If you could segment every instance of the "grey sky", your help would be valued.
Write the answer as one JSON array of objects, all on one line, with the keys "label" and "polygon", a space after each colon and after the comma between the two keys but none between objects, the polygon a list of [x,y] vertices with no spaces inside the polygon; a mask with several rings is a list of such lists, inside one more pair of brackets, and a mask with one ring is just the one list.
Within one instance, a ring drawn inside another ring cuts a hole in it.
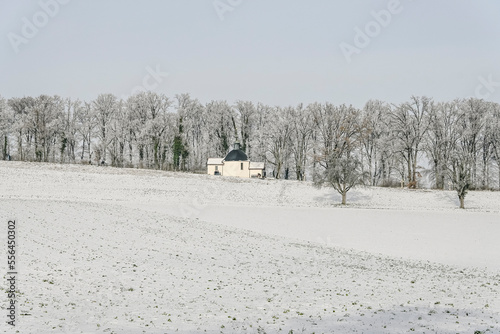
[{"label": "grey sky", "polygon": [[[231,103],[239,99],[275,105],[294,105],[300,102],[309,103],[313,101],[352,104],[360,108],[369,99],[374,98],[396,103],[406,100],[412,95],[425,95],[444,100],[480,94],[489,100],[500,102],[500,1],[421,1],[401,0],[396,13],[392,14],[386,26],[377,23],[380,31],[375,30],[373,11],[387,10],[396,1],[324,0],[294,1],[286,0],[166,0],[132,1],[65,0],[56,13],[33,36],[25,38],[22,30],[27,21],[34,23],[34,16],[44,24],[41,3],[51,3],[58,0],[26,1],[0,0],[0,34],[1,38],[0,95],[7,97],[46,94],[90,100],[102,93],[112,93],[121,96],[128,95],[146,79],[147,85],[171,97],[186,92],[206,103],[213,99],[224,99]],[[341,42],[355,46],[356,29],[374,28],[368,45],[358,49],[349,63],[341,50]],[[12,42],[14,34],[25,39],[16,52]],[[148,77],[155,68],[169,76]],[[214,2],[233,10],[222,12],[215,9]],[[493,82],[490,86],[482,84],[489,76]]]}]

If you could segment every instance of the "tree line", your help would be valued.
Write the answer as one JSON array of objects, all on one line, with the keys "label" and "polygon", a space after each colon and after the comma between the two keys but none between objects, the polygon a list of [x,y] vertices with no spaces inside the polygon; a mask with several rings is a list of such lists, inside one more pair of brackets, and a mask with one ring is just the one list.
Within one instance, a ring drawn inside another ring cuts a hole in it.
[{"label": "tree line", "polygon": [[0,96],[0,147],[2,160],[12,160],[69,163],[106,164],[117,167],[130,167],[199,172],[206,170],[206,162],[209,157],[225,157],[234,142],[239,142],[242,148],[253,161],[265,161],[269,175],[278,178],[303,180],[312,178],[317,185],[327,184],[332,186],[344,196],[352,186],[361,183],[374,186],[398,186],[419,187],[425,178],[431,187],[439,189],[455,188],[462,202],[468,189],[500,189],[500,104],[473,98],[461,99],[445,102],[436,102],[427,97],[412,97],[404,103],[394,104],[376,100],[369,100],[362,109],[343,104],[321,103],[283,107],[245,101],[238,101],[232,105],[225,101],[214,101],[204,104],[187,94],[176,95],[173,99],[155,92],[142,92],[123,100],[111,94],[102,94],[92,101],[81,101],[46,95],[5,99]]}]

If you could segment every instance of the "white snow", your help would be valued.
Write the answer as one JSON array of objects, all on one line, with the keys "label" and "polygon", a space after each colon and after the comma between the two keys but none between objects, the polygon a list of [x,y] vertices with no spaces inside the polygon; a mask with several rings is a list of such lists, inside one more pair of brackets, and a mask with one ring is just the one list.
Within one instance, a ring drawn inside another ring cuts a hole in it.
[{"label": "white snow", "polygon": [[[296,333],[400,333],[405,332],[428,333],[500,332],[499,265],[500,192],[471,192],[466,198],[466,210],[458,210],[454,192],[444,191],[362,188],[349,191],[347,208],[336,205],[341,200],[332,189],[316,189],[309,183],[272,180],[248,180],[167,172],[87,166],[0,162],[0,220],[17,219],[19,239],[19,333],[233,333],[237,332]],[[1,243],[6,245],[6,236],[2,234]]]},{"label": "white snow", "polygon": [[222,165],[223,163],[223,158],[209,158],[207,162],[207,165]]},{"label": "white snow", "polygon": [[263,162],[256,162],[250,161],[249,168],[250,169],[262,169],[262,171],[265,167],[265,163]]},{"label": "white snow", "polygon": [[[273,235],[281,236],[346,248],[351,248],[372,253],[379,253],[390,256],[461,266],[487,268],[500,271],[500,241],[500,218],[498,214],[486,213],[413,211],[371,209],[367,210],[332,208],[297,208],[265,207],[254,208],[243,206],[221,206],[209,205],[193,215],[202,220]],[[183,212],[176,207],[172,207],[169,213],[181,216]]]}]

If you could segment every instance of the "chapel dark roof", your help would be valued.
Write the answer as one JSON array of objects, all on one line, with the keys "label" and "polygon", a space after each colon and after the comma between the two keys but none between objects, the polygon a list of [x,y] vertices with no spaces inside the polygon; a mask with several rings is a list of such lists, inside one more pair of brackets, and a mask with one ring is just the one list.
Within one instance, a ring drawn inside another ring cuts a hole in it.
[{"label": "chapel dark roof", "polygon": [[234,149],[228,153],[224,160],[225,161],[247,161],[248,159],[247,155],[241,150],[239,148],[239,143],[235,143],[234,145]]}]

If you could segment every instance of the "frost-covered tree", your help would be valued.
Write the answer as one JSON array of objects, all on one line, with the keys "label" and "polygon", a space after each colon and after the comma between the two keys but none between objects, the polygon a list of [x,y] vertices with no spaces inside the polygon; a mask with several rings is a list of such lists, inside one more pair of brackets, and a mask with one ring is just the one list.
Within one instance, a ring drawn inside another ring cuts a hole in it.
[{"label": "frost-covered tree", "polygon": [[481,151],[480,144],[485,124],[487,112],[488,112],[488,106],[484,100],[473,98],[460,101],[460,109],[461,117],[465,118],[467,122],[467,143],[470,155],[472,160],[471,165],[472,170],[471,171],[470,187],[477,188],[479,184],[477,172],[478,166],[478,161]]},{"label": "frost-covered tree", "polygon": [[[198,111],[203,111],[203,109],[197,100],[193,100],[188,94],[176,95],[177,105],[177,112],[174,133],[172,148],[173,164],[175,170],[187,170],[189,167],[189,158],[193,156],[189,146],[196,147],[201,146],[201,142],[203,135],[198,124],[200,122],[196,113]],[[196,154],[193,159],[193,166],[199,163]],[[202,120],[204,115],[200,115]]]},{"label": "frost-covered tree", "polygon": [[297,180],[304,181],[307,163],[307,160],[311,144],[311,140],[313,129],[313,118],[311,112],[300,103],[298,106],[290,110],[290,115],[292,122],[291,147],[296,175]]},{"label": "frost-covered tree", "polygon": [[177,117],[182,120],[182,134],[177,140],[181,139],[185,146],[185,151],[190,153],[187,157],[187,168],[191,170],[200,170],[205,167],[208,156],[206,152],[206,143],[208,139],[208,136],[205,129],[205,124],[207,120],[207,115],[204,106],[196,99],[191,98],[190,94],[181,94],[176,95],[177,105]]},{"label": "frost-covered tree", "polygon": [[480,161],[481,173],[480,180],[477,181],[480,188],[485,190],[490,189],[490,181],[491,177],[490,173],[492,162],[494,158],[494,148],[493,144],[495,133],[494,115],[491,112],[491,104],[487,102],[488,109],[484,122],[484,127],[480,134],[479,142],[480,152]]},{"label": "frost-covered tree", "polygon": [[[120,99],[117,103],[116,112],[110,123],[110,142],[109,151],[111,159],[110,160],[112,166],[120,167],[124,167],[125,163],[125,150],[127,147],[127,143],[130,138],[130,130],[131,125],[129,111],[124,101]],[[130,150],[130,145],[128,147]]]},{"label": "frost-covered tree", "polygon": [[321,155],[316,157],[320,165],[324,168],[315,178],[315,186],[321,186],[325,184],[334,188],[342,197],[342,204],[345,205],[347,193],[351,188],[361,183],[364,177],[361,167],[361,162],[359,158],[359,148],[364,130],[360,124],[360,111],[350,106],[343,105],[336,107],[330,104],[326,104],[320,108],[315,110],[314,118],[317,126],[320,130],[323,151]]},{"label": "frost-covered tree", "polygon": [[152,167],[158,169],[162,167],[165,146],[164,135],[170,124],[169,109],[172,103],[165,95],[152,92],[141,92],[129,98],[127,102],[128,107],[128,111],[131,115],[130,119],[124,110],[122,117],[123,121],[123,142],[125,142],[127,129],[126,120],[133,120],[132,129],[133,127],[134,137],[137,144],[139,156],[139,164],[141,167],[144,163],[147,167]]},{"label": "frost-covered tree", "polygon": [[339,128],[340,120],[335,117],[339,116],[334,105],[329,103],[323,105],[319,103],[314,103],[309,106],[309,110],[311,111],[313,118],[313,122],[315,130],[315,135],[316,147],[313,159],[323,168],[327,168],[328,164],[328,156],[332,153],[335,140],[335,133]]},{"label": "frost-covered tree", "polygon": [[498,175],[498,188],[500,191],[500,104],[496,103],[491,103],[490,106],[491,119],[490,120],[490,136],[495,159],[496,160]]},{"label": "frost-covered tree", "polygon": [[209,135],[210,149],[210,155],[214,157],[223,157],[227,154],[231,144],[237,141],[236,114],[226,101],[211,101],[205,105],[207,117],[206,127]]},{"label": "frost-covered tree", "polygon": [[424,147],[433,169],[433,173],[435,181],[435,188],[440,189],[444,189],[447,170],[450,158],[456,135],[455,131],[457,130],[456,121],[457,123],[459,112],[459,104],[457,100],[452,102],[440,103],[436,104],[434,108],[430,109],[428,114],[429,130],[425,138],[425,142]]},{"label": "frost-covered tree", "polygon": [[351,106],[341,105],[337,107],[327,102],[325,105],[317,105],[312,108],[313,118],[315,126],[318,130],[319,135],[318,139],[320,143],[321,150],[315,158],[323,168],[328,168],[329,157],[335,154],[339,154],[347,150],[352,150],[354,137],[359,144],[360,127],[359,120],[359,110]]},{"label": "frost-covered tree", "polygon": [[130,96],[127,100],[127,113],[132,117],[126,119],[131,121],[129,125],[133,140],[137,148],[139,168],[144,168],[148,141],[148,134],[146,130],[146,125],[148,121],[148,113],[147,104],[144,97],[145,93],[143,92]]},{"label": "frost-covered tree", "polygon": [[98,145],[98,149],[96,151],[96,158],[99,163],[106,162],[108,147],[111,141],[110,130],[111,123],[117,109],[117,100],[115,96],[111,94],[101,94],[93,101],[93,105],[94,113],[96,124],[96,130],[97,137],[99,141]]},{"label": "frost-covered tree", "polygon": [[389,171],[390,158],[392,154],[387,145],[387,137],[389,136],[388,123],[391,110],[389,105],[384,102],[376,100],[370,100],[365,105],[361,113],[361,122],[362,126],[365,130],[360,138],[361,144],[361,156],[366,162],[363,164],[367,166],[368,177],[370,181],[369,184],[376,186],[381,178],[385,181],[390,173]]},{"label": "frost-covered tree", "polygon": [[321,177],[317,178],[319,184],[326,184],[334,188],[342,197],[342,205],[347,205],[347,192],[353,187],[362,183],[365,176],[361,169],[361,162],[354,152],[344,151],[341,155],[334,154],[329,157],[328,166]]},{"label": "frost-covered tree", "polygon": [[27,121],[29,132],[33,134],[34,154],[33,158],[37,161],[41,161],[45,162],[54,161],[56,152],[55,147],[60,132],[62,127],[62,121],[64,114],[64,102],[60,97],[56,96],[52,97],[46,95],[42,95],[34,99],[34,103],[29,109],[28,107]]},{"label": "frost-covered tree", "polygon": [[456,140],[453,143],[452,150],[450,153],[450,163],[448,169],[453,186],[457,193],[460,203],[460,208],[464,208],[464,203],[465,197],[470,188],[471,184],[472,167],[474,160],[474,155],[473,140],[470,129],[470,125],[467,121],[467,118],[462,114],[457,123],[456,132],[458,136]]},{"label": "frost-covered tree", "polygon": [[10,159],[10,134],[12,130],[13,120],[13,115],[12,111],[9,107],[6,100],[0,95],[0,142],[1,156],[4,161]]},{"label": "frost-covered tree", "polygon": [[16,133],[17,141],[17,159],[22,161],[27,160],[31,160],[31,157],[29,156],[31,143],[33,138],[33,134],[29,125],[28,120],[29,112],[35,103],[35,99],[31,97],[24,97],[22,98],[12,98],[8,100],[8,104],[13,112],[13,116],[14,120],[12,132]]},{"label": "frost-covered tree", "polygon": [[[465,208],[464,200],[467,193],[473,186],[474,176],[478,151],[478,139],[483,123],[484,111],[480,109],[484,107],[483,100],[471,99],[460,101],[460,107],[455,125],[454,136],[450,152],[450,161],[448,170],[453,187],[457,192],[460,203],[460,208]],[[471,113],[471,109],[479,112],[477,114]]]},{"label": "frost-covered tree", "polygon": [[454,190],[456,190],[460,203],[460,208],[465,208],[464,203],[465,197],[469,190],[471,185],[471,176],[472,170],[473,158],[470,152],[466,148],[459,144],[456,149],[452,152],[451,159],[450,170],[451,176],[450,176],[453,186]]},{"label": "frost-covered tree", "polygon": [[238,118],[239,135],[240,149],[244,151],[249,156],[251,156],[251,143],[250,138],[252,137],[255,130],[255,125],[257,113],[255,105],[249,101],[245,101],[237,100],[235,107],[237,112]]},{"label": "frost-covered tree", "polygon": [[287,165],[290,157],[291,147],[292,126],[291,113],[292,107],[283,108],[279,107],[271,108],[269,123],[266,128],[265,139],[267,146],[267,160],[273,167],[273,174],[276,179],[287,178]]},{"label": "frost-covered tree", "polygon": [[70,162],[75,163],[76,153],[75,154],[77,138],[78,128],[79,125],[77,117],[78,113],[78,109],[81,108],[81,102],[77,100],[73,102],[70,98],[64,101],[65,109],[64,113],[61,118],[61,125],[59,134],[60,140],[60,160],[62,163],[66,161],[66,158],[68,158]]},{"label": "frost-covered tree", "polygon": [[189,156],[189,152],[183,140],[183,118],[179,116],[178,120],[177,129],[178,129],[174,137],[173,145],[172,149],[173,157],[173,162],[174,170],[186,170],[186,160]]},{"label": "frost-covered tree", "polygon": [[428,119],[427,115],[434,106],[432,99],[425,97],[417,97],[413,96],[409,102],[406,102],[394,107],[391,113],[391,127],[392,125],[395,140],[398,145],[398,151],[401,155],[406,163],[407,179],[409,187],[416,187],[417,183],[416,174],[417,176],[417,165],[419,154],[422,149],[424,139],[429,127]]},{"label": "frost-covered tree", "polygon": [[253,129],[252,134],[249,139],[249,145],[251,148],[251,156],[249,156],[252,160],[257,161],[267,162],[267,145],[266,138],[268,127],[270,123],[270,118],[272,114],[272,109],[270,106],[260,103],[256,104],[256,111],[253,124]]},{"label": "frost-covered tree", "polygon": [[82,105],[75,109],[75,115],[77,123],[76,127],[81,141],[81,146],[80,161],[86,161],[90,164],[92,160],[92,155],[91,146],[95,128],[96,126],[95,114],[91,104],[85,101]]}]

